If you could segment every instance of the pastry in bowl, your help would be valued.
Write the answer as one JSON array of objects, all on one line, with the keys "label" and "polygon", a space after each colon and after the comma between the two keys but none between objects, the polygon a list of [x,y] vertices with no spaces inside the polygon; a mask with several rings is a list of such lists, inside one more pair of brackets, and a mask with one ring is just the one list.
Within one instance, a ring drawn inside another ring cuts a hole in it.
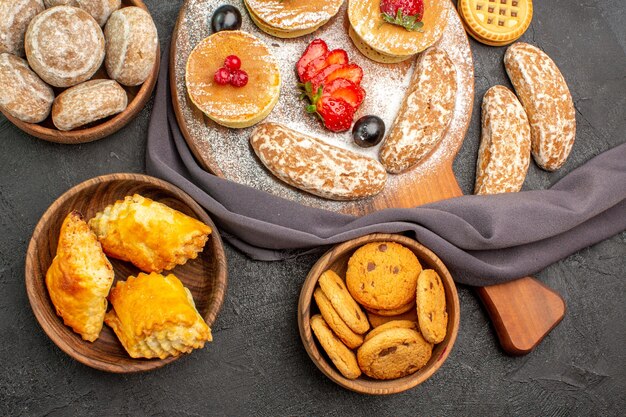
[{"label": "pastry in bowl", "polygon": [[159,272],[172,269],[177,265],[183,265],[190,259],[195,259],[202,250],[212,229],[200,221],[186,215],[163,204],[136,194],[108,206],[89,221],[89,226],[94,230],[106,254],[114,258],[131,262],[144,272]]},{"label": "pastry in bowl", "polygon": [[203,347],[206,341],[212,341],[211,330],[196,309],[191,295],[188,289],[184,287],[180,280],[172,274],[165,276],[153,272],[149,275],[141,273],[136,277],[129,277],[127,281],[120,281],[111,291],[110,299],[113,309],[106,314],[105,321],[114,331],[130,356],[134,358],[158,358],[163,359],[170,356],[176,356]]},{"label": "pastry in bowl", "polygon": [[[243,31],[220,31],[202,40],[191,53],[188,59],[186,69],[186,86],[190,99],[205,115],[220,125],[232,128],[244,128],[256,124],[265,118],[271,112],[278,100],[280,93],[281,77],[277,63],[268,47],[256,37]],[[245,81],[235,77],[245,74]]]},{"label": "pastry in bowl", "polygon": [[25,51],[30,67],[48,84],[55,87],[70,87],[90,79],[100,67],[105,57],[105,41],[103,33],[99,25],[90,14],[79,8],[67,6],[57,6],[44,11],[31,20],[25,35]]},{"label": "pastry in bowl", "polygon": [[437,0],[411,0],[407,1],[389,0],[350,0],[348,10],[350,24],[349,35],[359,50],[369,58],[375,61],[385,63],[392,63],[404,61],[431,46],[440,39],[446,26],[450,2]]},{"label": "pastry in bowl", "polygon": [[310,0],[306,1],[296,0],[245,0],[244,2],[252,20],[259,28],[270,35],[282,38],[293,38],[310,34],[328,22],[332,17],[336,15],[344,0]]},{"label": "pastry in bowl", "polygon": [[85,340],[92,342],[99,337],[107,307],[106,299],[114,279],[114,272],[112,266],[104,254],[100,244],[80,213],[73,211],[64,220],[61,228],[56,255],[46,274],[46,285],[52,302],[58,315],[62,317],[65,324],[69,326]]}]

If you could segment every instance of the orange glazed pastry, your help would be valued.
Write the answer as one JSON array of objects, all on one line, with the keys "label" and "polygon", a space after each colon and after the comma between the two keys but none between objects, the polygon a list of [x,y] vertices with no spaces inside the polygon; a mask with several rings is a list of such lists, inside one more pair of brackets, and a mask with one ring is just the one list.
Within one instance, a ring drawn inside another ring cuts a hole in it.
[{"label": "orange glazed pastry", "polygon": [[200,221],[186,215],[165,205],[136,194],[107,207],[90,220],[89,224],[96,234],[106,254],[112,257],[130,262],[145,272],[159,272],[172,269],[177,265],[185,264],[189,259],[195,259],[202,250],[212,229]]},{"label": "orange glazed pastry", "polygon": [[62,317],[65,324],[69,326],[85,340],[92,342],[98,338],[102,327],[107,305],[106,299],[114,279],[114,274],[112,266],[104,254],[100,244],[79,212],[73,211],[66,218],[62,224],[56,254],[46,274],[46,284],[51,300],[55,307],[57,314]]},{"label": "orange glazed pastry", "polygon": [[203,347],[206,341],[212,341],[211,329],[197,311],[189,290],[172,274],[165,276],[154,273],[149,275],[141,273],[136,277],[129,277],[127,281],[120,281],[111,291],[110,299],[113,309],[106,314],[105,323],[112,328],[131,358],[158,358],[163,359],[169,356],[176,356]]}]

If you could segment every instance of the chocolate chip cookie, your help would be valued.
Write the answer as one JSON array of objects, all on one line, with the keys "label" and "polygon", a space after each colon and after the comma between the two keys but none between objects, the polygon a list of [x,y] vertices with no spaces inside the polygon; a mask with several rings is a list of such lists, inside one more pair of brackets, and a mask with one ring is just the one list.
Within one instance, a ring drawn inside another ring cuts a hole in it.
[{"label": "chocolate chip cookie", "polygon": [[396,309],[384,310],[373,309],[366,307],[364,307],[367,311],[381,316],[395,316],[400,315],[410,310],[414,309],[415,305],[415,301],[413,299],[411,302]]},{"label": "chocolate chip cookie", "polygon": [[318,282],[324,294],[328,299],[340,317],[352,331],[358,334],[364,334],[370,327],[369,323],[366,316],[360,307],[352,297],[347,289],[343,280],[332,270],[326,270],[320,277]]},{"label": "chocolate chip cookie", "polygon": [[368,311],[367,313],[369,321],[374,329],[388,322],[396,320],[407,320],[417,322],[417,313],[414,307],[405,313],[395,316],[382,316]]},{"label": "chocolate chip cookie", "polygon": [[394,310],[406,306],[414,301],[417,278],[422,269],[417,257],[411,250],[395,242],[375,242],[367,244],[356,250],[349,260],[346,276],[346,284],[350,293],[358,302],[369,309],[380,310]]},{"label": "chocolate chip cookie", "polygon": [[321,289],[317,288],[314,293],[314,298],[322,316],[328,325],[344,344],[351,349],[354,349],[360,346],[363,342],[363,336],[360,335],[352,331],[348,325],[343,321]]},{"label": "chocolate chip cookie", "polygon": [[363,343],[357,353],[358,365],[364,373],[372,378],[385,380],[399,378],[414,373],[426,365],[432,354],[433,345],[426,341],[418,331],[405,328],[390,328],[380,333]]},{"label": "chocolate chip cookie", "polygon": [[325,322],[321,315],[314,315],[310,320],[311,327],[320,344],[339,371],[348,379],[356,379],[361,375],[361,371],[359,367],[354,353],[339,340]]},{"label": "chocolate chip cookie", "polygon": [[419,331],[418,323],[416,321],[406,320],[393,320],[382,325],[374,329],[367,333],[365,337],[365,342],[371,339],[377,335],[389,329],[396,328],[405,328],[414,330]]},{"label": "chocolate chip cookie", "polygon": [[445,291],[442,282],[436,271],[432,270],[424,270],[419,276],[417,282],[417,293],[416,302],[418,321],[421,332],[426,340],[432,343],[437,344],[445,339],[448,321],[448,315],[446,309]]}]

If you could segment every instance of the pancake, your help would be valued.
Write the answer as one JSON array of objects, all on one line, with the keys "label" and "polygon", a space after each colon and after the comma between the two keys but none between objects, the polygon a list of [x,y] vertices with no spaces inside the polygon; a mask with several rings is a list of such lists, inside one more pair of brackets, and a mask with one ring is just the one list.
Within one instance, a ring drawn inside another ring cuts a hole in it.
[{"label": "pancake", "polygon": [[317,0],[313,1],[287,0],[244,0],[245,5],[254,23],[262,30],[270,35],[282,38],[293,38],[310,34],[329,21],[332,17],[336,15],[344,0]]},{"label": "pancake", "polygon": [[[402,27],[387,23],[382,19],[380,11],[380,0],[349,0],[349,6],[348,11],[350,23],[354,33],[351,37],[355,41],[355,45],[368,57],[378,62],[388,63],[403,61],[428,48],[440,39],[446,26],[447,16],[450,6],[449,1],[429,0],[424,0],[424,16],[422,20],[424,24],[421,32],[407,30]],[[370,48],[364,48],[362,44],[366,45]]]},{"label": "pancake", "polygon": [[[256,37],[241,31],[220,31],[201,41],[194,49],[188,58],[186,70],[186,83],[188,94],[193,103],[208,117],[220,125],[232,128],[243,128],[251,126],[261,121],[271,112],[278,100],[280,93],[281,76],[277,63],[268,47]],[[248,85],[239,88],[228,85],[218,85],[214,80],[214,73],[224,65],[224,59],[230,55],[237,55],[242,61],[241,69],[247,72],[249,79]]]}]

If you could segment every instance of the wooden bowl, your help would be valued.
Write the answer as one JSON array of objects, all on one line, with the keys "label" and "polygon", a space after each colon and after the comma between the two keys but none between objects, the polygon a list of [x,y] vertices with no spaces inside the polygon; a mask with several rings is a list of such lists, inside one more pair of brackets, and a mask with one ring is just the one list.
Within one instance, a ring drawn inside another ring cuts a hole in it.
[{"label": "wooden bowl", "polygon": [[[197,309],[210,327],[214,323],[223,302],[227,284],[227,266],[222,241],[214,224],[202,208],[189,196],[173,185],[149,176],[134,174],[112,174],[91,179],[72,188],[56,200],[43,215],[35,229],[27,251],[25,271],[26,289],[34,314],[45,332],[56,345],[73,358],[93,368],[116,373],[125,373],[152,370],[174,361],[178,357],[170,357],[163,360],[155,359],[133,359],[128,355],[111,329],[104,325],[99,338],[93,343],[85,341],[69,327],[64,325],[50,300],[45,282],[45,275],[55,255],[61,224],[70,211],[78,209],[88,220],[106,206],[129,195],[137,193],[165,204],[205,223],[214,229],[202,253],[195,259],[171,270],[192,293]],[[110,258],[117,279],[124,279],[141,271],[129,263]],[[209,342],[207,348],[212,348]]]},{"label": "wooden bowl", "polygon": [[[458,296],[454,282],[448,270],[439,258],[431,251],[414,240],[400,235],[384,234],[371,234],[344,243],[334,247],[318,260],[309,273],[304,283],[300,294],[298,310],[298,320],[300,335],[305,348],[310,357],[317,367],[328,377],[341,386],[356,392],[375,395],[384,395],[398,393],[414,387],[423,382],[436,372],[446,360],[456,340],[459,325],[460,311]],[[449,319],[446,338],[434,347],[431,358],[425,366],[415,373],[405,377],[392,380],[375,380],[364,375],[354,380],[347,379],[339,372],[318,343],[310,328],[310,317],[319,311],[312,298],[319,277],[324,271],[331,269],[344,279],[349,258],[360,247],[368,243],[390,241],[399,243],[413,251],[425,269],[434,269],[441,278],[445,291]]]},{"label": "wooden bowl", "polygon": [[[28,123],[15,118],[6,112],[2,111],[5,117],[21,130],[31,135],[47,141],[66,144],[77,144],[91,142],[108,136],[118,131],[136,117],[150,98],[158,78],[160,62],[160,49],[157,43],[157,56],[152,71],[146,81],[142,85],[130,87],[122,85],[128,97],[128,105],[125,110],[117,114],[74,129],[70,131],[61,131],[54,126],[51,115],[41,123]],[[149,12],[142,0],[122,0],[122,7],[137,6]],[[91,79],[109,79],[107,72],[103,64]],[[65,88],[52,87],[56,98]]]}]

